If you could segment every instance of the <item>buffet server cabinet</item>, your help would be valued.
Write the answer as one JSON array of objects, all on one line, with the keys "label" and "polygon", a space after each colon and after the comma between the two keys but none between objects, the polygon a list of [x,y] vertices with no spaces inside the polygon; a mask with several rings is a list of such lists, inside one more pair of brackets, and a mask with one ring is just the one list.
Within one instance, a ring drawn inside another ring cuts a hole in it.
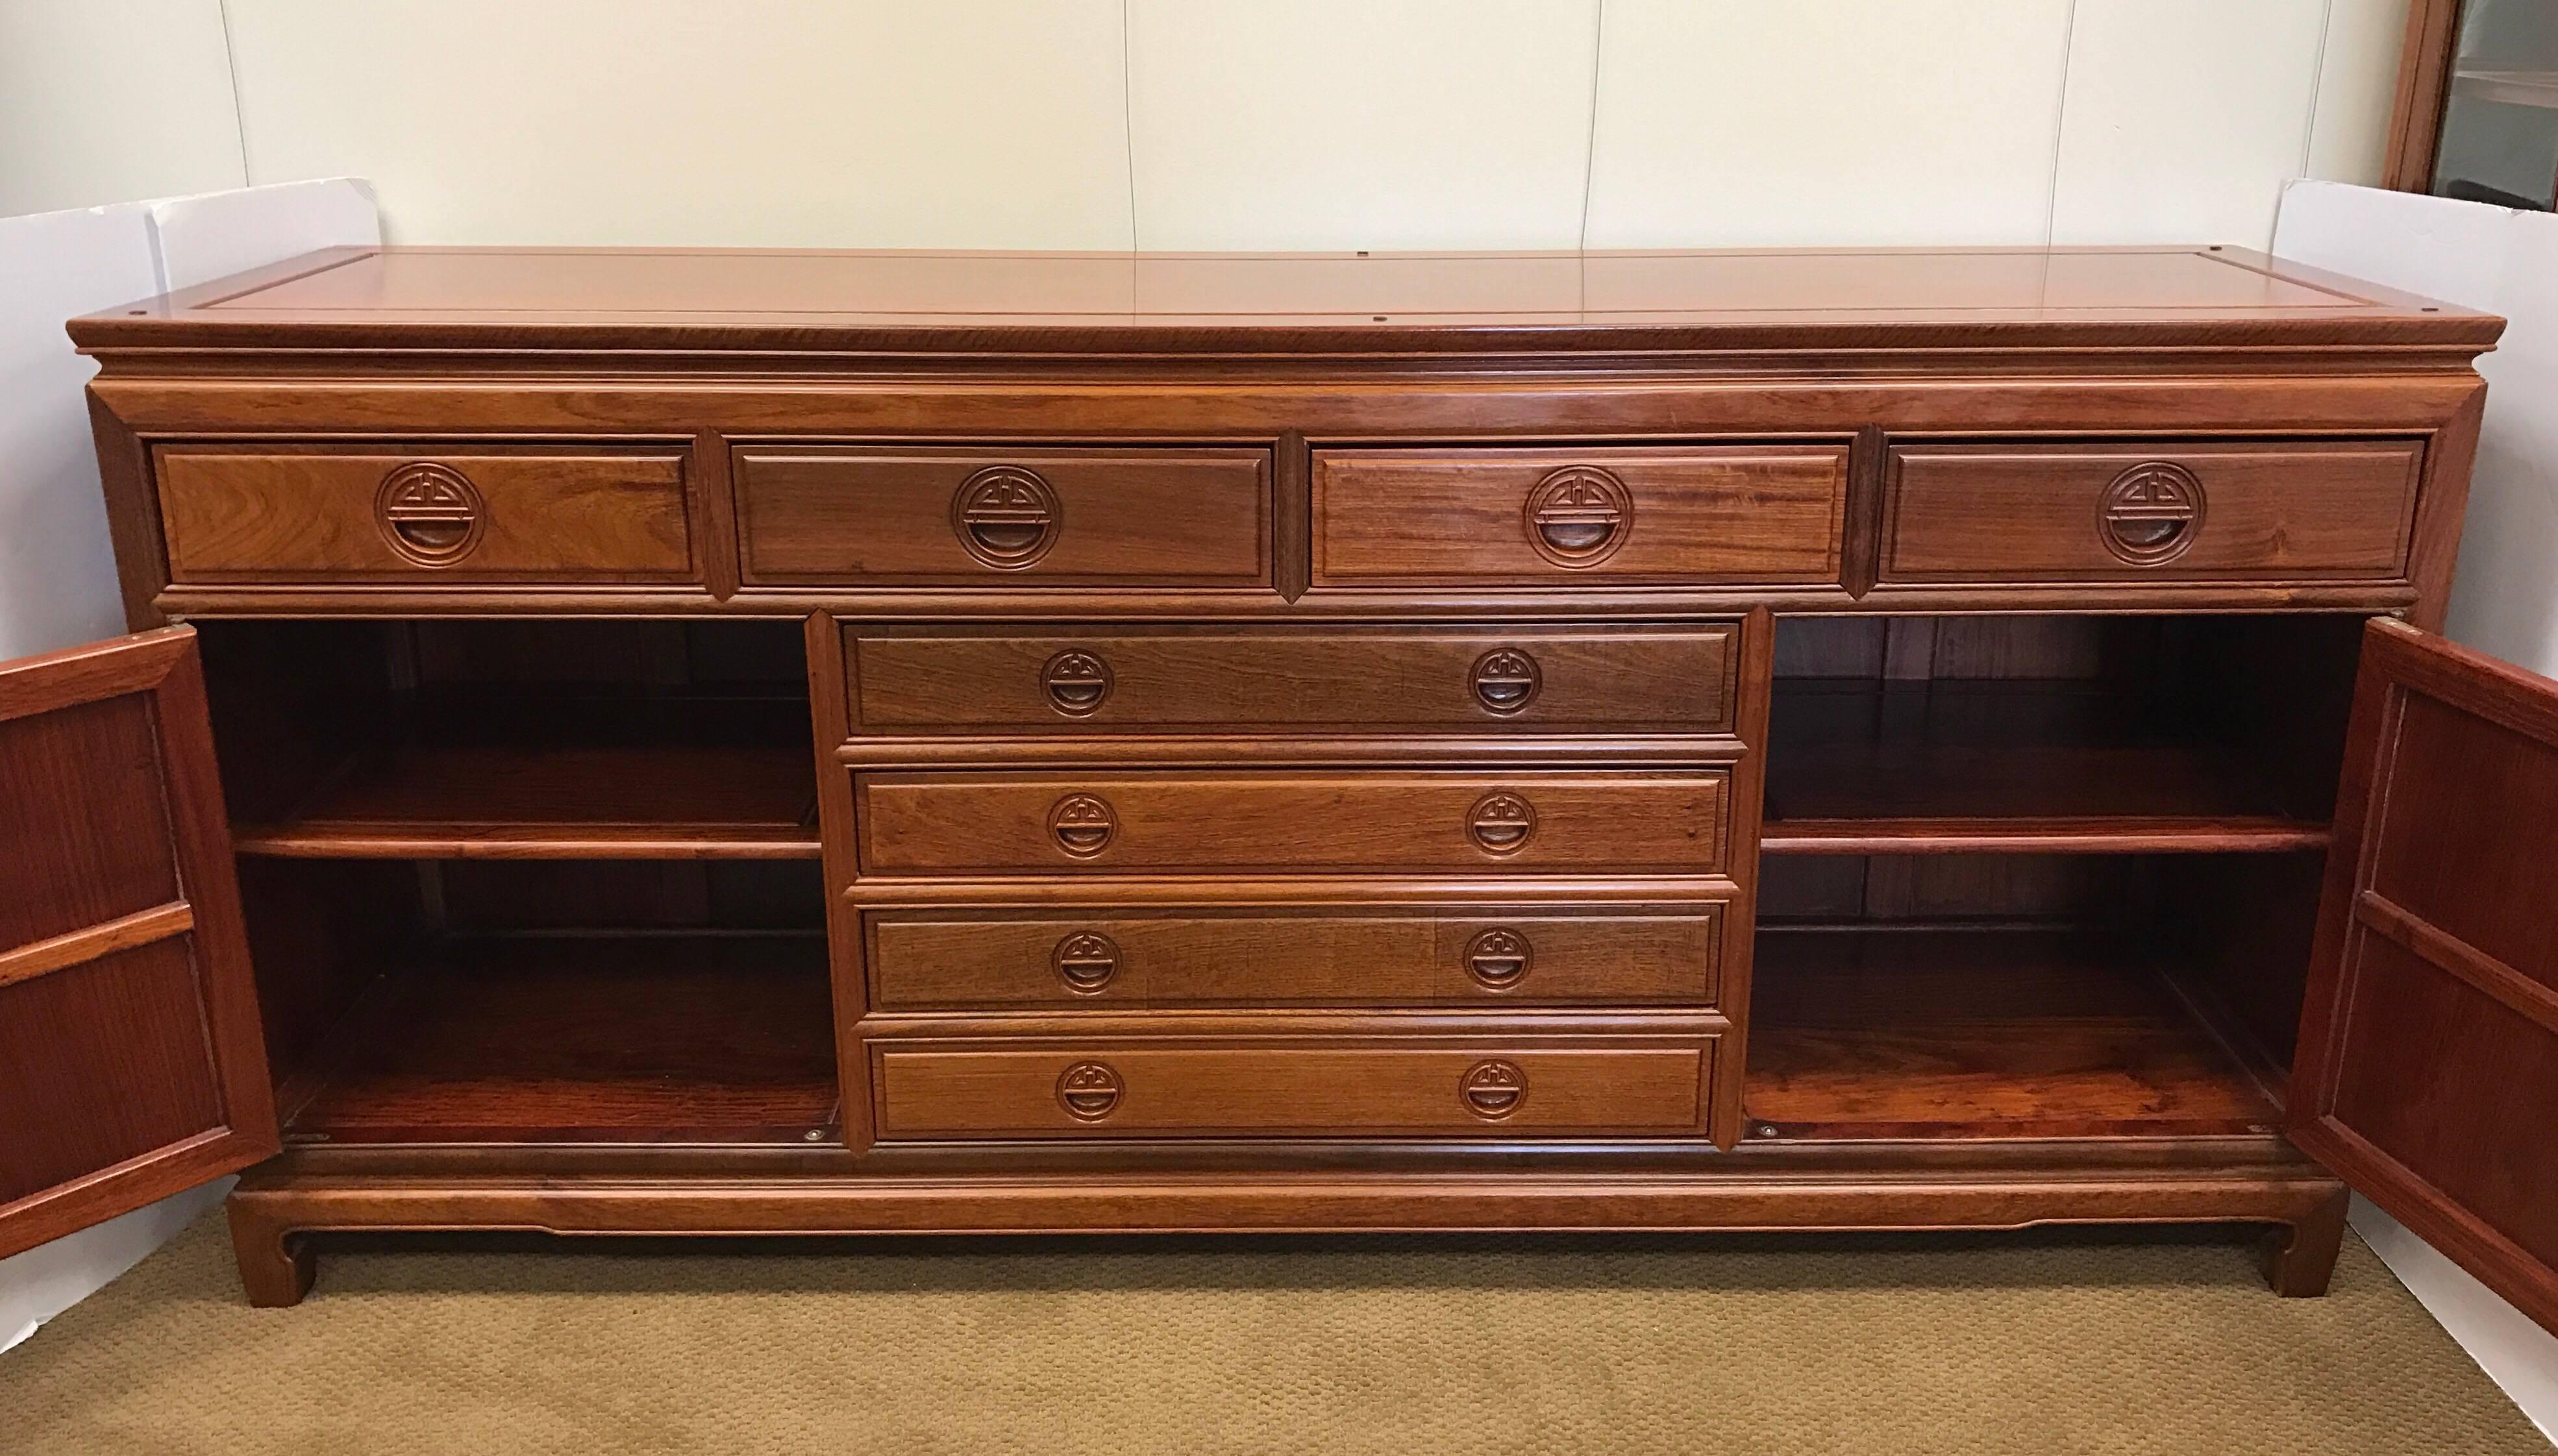
[{"label": "buffet server cabinet", "polygon": [[248,1169],[229,1209],[249,1297],[293,1303],[329,1231],[541,1229],[570,1234],[1179,1230],[1890,1228],[2254,1220],[2280,1290],[2323,1289],[2358,1186],[2544,1321],[2558,1324],[2558,1167],[2540,1145],[2558,1099],[2558,953],[2542,906],[2558,846],[2558,687],[2439,640],[2495,320],[2227,249],[2101,250],[1264,257],[343,250],[78,321],[132,637],[0,667],[0,1251],[26,1246],[221,1172]]}]

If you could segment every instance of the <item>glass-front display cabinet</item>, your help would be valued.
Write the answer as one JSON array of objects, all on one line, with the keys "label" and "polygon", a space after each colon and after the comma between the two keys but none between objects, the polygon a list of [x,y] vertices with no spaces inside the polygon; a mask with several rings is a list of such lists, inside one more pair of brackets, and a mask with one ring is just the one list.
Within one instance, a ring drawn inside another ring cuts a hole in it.
[{"label": "glass-front display cabinet", "polygon": [[2411,9],[2387,172],[2390,187],[2542,212],[2558,206],[2558,0],[2416,0]]}]

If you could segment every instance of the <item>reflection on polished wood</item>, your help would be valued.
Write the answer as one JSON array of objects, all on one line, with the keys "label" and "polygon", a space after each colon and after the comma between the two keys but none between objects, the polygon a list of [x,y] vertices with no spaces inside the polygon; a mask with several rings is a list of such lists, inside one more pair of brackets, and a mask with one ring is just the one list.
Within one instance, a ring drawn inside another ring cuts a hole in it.
[{"label": "reflection on polished wood", "polygon": [[466,938],[404,953],[383,968],[387,981],[341,1032],[340,1055],[287,1119],[290,1138],[341,1142],[794,1141],[829,1123],[836,1100],[824,950],[815,937],[594,936]]},{"label": "reflection on polished wood", "polygon": [[[862,252],[403,247],[338,250],[277,269],[264,284],[224,281],[145,304],[128,318],[239,326],[469,325],[528,333],[642,327],[855,329],[871,326],[1090,329],[1369,328],[1379,338],[1458,325],[1556,330],[1644,324],[1695,328],[1834,322],[1959,325],[2389,322],[2447,339],[2469,335],[2472,316],[2235,248],[2119,247],[1466,253],[1194,254]],[[139,336],[143,326],[103,316],[87,325],[90,342]]]},{"label": "reflection on polished wood", "polygon": [[1779,1136],[1839,1138],[2216,1135],[2266,1130],[2280,1113],[2238,1065],[2114,936],[2055,930],[1824,930],[1762,931],[1748,1111]]}]

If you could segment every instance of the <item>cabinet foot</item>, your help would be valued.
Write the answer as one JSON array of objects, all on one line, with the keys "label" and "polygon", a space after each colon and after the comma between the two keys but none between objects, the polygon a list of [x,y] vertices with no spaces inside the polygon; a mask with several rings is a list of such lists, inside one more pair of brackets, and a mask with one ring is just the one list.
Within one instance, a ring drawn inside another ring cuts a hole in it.
[{"label": "cabinet foot", "polygon": [[240,1279],[251,1307],[280,1308],[298,1305],[312,1286],[316,1273],[316,1258],[303,1236],[267,1221],[234,1197],[226,1208]]},{"label": "cabinet foot", "polygon": [[2274,1230],[2265,1238],[2262,1259],[2265,1276],[2274,1293],[2287,1297],[2317,1297],[2327,1293],[2346,1227],[2348,1195],[2341,1189],[2301,1220]]}]

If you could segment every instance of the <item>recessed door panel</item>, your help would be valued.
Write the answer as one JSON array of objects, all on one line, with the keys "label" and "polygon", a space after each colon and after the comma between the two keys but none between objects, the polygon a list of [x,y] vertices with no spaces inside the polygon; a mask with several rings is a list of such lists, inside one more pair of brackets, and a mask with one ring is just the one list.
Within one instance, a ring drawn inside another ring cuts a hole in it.
[{"label": "recessed door panel", "polygon": [[2289,1109],[2296,1141],[2544,1325],[2558,1330],[2558,1163],[2550,1138],[2558,1119],[2558,684],[2385,619],[2367,630]]},{"label": "recessed door panel", "polygon": [[0,666],[0,1256],[19,1251],[253,1162],[277,1150],[277,1131],[193,630],[178,627]]}]

